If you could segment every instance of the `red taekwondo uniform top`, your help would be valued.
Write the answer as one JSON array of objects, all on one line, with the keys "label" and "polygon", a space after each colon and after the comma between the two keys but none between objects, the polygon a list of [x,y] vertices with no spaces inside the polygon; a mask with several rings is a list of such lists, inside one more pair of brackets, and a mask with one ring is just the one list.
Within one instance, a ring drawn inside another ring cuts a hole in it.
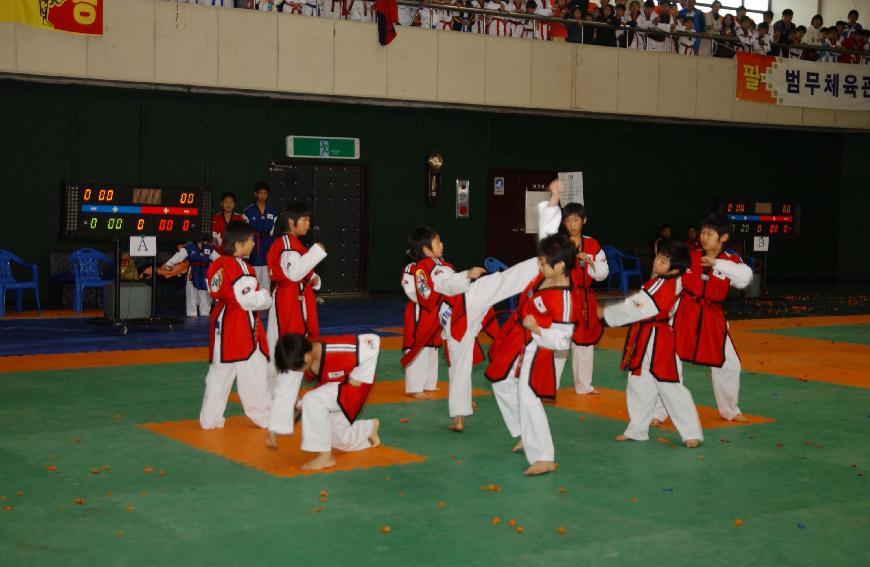
[{"label": "red taekwondo uniform top", "polygon": [[[261,292],[253,268],[241,258],[223,255],[211,264],[208,271],[209,289],[211,296],[217,301],[210,313],[210,345],[209,358],[210,362],[230,363],[248,360],[258,348],[268,360],[269,356],[265,333],[256,312],[245,309],[241,304],[249,295]],[[221,360],[213,360],[216,349]]]},{"label": "red taekwondo uniform top", "polygon": [[670,323],[671,314],[681,293],[680,277],[667,278],[655,277],[646,282],[635,301],[636,307],[644,314],[650,313],[649,317],[631,324],[627,334],[621,364],[621,368],[637,376],[641,375],[643,362],[648,349],[652,349],[650,372],[656,380],[663,382],[679,382],[679,375],[676,358],[674,333]]},{"label": "red taekwondo uniform top", "polygon": [[268,252],[267,261],[271,281],[275,284],[274,305],[279,334],[297,333],[307,336],[316,336],[320,333],[316,307],[315,288],[312,282],[314,272],[313,267],[327,255],[320,246],[314,246],[310,253],[297,237],[286,234],[273,242]]},{"label": "red taekwondo uniform top", "polygon": [[[357,370],[363,362],[362,357],[370,357],[373,344],[361,344],[361,341],[373,341],[363,336],[348,335],[344,336],[321,337],[313,340],[322,343],[323,347],[319,370],[315,373],[309,371],[306,375],[308,381],[317,380],[316,388],[334,382],[340,382],[337,402],[348,421],[353,423],[361,411],[374,384],[375,378],[374,372],[362,373]],[[354,386],[349,383],[350,378],[363,382],[358,386]],[[373,354],[377,357],[377,349]]]},{"label": "red taekwondo uniform top", "polygon": [[682,277],[683,294],[676,312],[673,325],[676,336],[676,345],[677,353],[683,361],[709,366],[721,367],[725,360],[725,348],[728,330],[722,304],[726,298],[730,287],[743,288],[751,281],[752,271],[741,259],[738,255],[723,252],[717,257],[715,268],[706,268],[701,265],[703,251],[693,250],[690,254],[691,262],[690,267]]},{"label": "red taekwondo uniform top", "polygon": [[[555,324],[574,325],[572,301],[572,291],[570,287],[558,287],[539,289],[544,277],[540,275],[521,294],[518,306],[501,328],[489,351],[490,362],[485,374],[493,383],[506,379],[513,367],[517,373],[522,366],[522,356],[532,356],[529,385],[532,390],[538,397],[546,399],[555,399],[559,378],[556,374],[555,351],[538,346],[532,339],[532,333],[523,327],[522,322],[527,315],[532,315],[542,329],[549,329]],[[532,350],[527,349],[532,344]]]}]

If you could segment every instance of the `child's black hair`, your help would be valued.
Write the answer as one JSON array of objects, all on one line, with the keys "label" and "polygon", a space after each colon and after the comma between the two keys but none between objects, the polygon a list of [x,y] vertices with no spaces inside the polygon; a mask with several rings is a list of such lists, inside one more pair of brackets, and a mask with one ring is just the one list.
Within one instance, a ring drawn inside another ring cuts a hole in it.
[{"label": "child's black hair", "polygon": [[254,230],[252,226],[246,222],[242,221],[231,221],[226,226],[223,235],[224,253],[230,255],[235,255],[235,247],[237,243],[242,242],[253,236]]},{"label": "child's black hair", "polygon": [[305,354],[312,351],[313,345],[307,338],[300,334],[291,333],[283,335],[279,338],[276,344],[274,356],[276,369],[281,373],[292,371],[301,371],[304,367],[304,360]]},{"label": "child's black hair", "polygon": [[268,184],[265,180],[259,180],[261,181],[257,181],[254,185],[253,192],[255,193],[260,190],[266,190],[269,194],[270,192],[270,188]]},{"label": "child's black hair", "polygon": [[221,203],[224,199],[228,198],[232,198],[235,202],[236,201],[236,197],[234,193],[228,191],[221,194],[219,200]]},{"label": "child's black hair", "polygon": [[806,32],[807,30],[806,26],[800,25],[801,26],[797,26],[796,31],[798,32],[802,32],[800,31]]},{"label": "child's black hair", "polygon": [[724,213],[712,213],[704,219],[700,225],[701,229],[706,228],[713,230],[721,237],[726,234],[730,237],[732,233],[732,229],[730,220]]},{"label": "child's black hair", "polygon": [[690,267],[690,253],[688,248],[684,243],[670,240],[662,243],[657,254],[667,257],[670,262],[670,270],[677,269],[678,275],[682,275]]},{"label": "child's black hair", "polygon": [[585,220],[587,216],[586,210],[584,205],[579,203],[573,202],[569,202],[562,210],[562,218],[565,219],[570,216],[574,215],[579,217]]},{"label": "child's black hair", "polygon": [[406,252],[411,259],[416,262],[421,260],[427,256],[422,248],[426,247],[431,250],[432,246],[432,241],[438,236],[438,232],[434,228],[424,225],[418,227],[411,231],[408,238],[408,244],[409,248]]},{"label": "child's black hair", "polygon": [[577,249],[573,243],[566,235],[557,233],[547,237],[541,240],[538,246],[538,255],[546,259],[547,263],[552,267],[560,262],[564,262],[565,266],[564,270],[565,274],[569,274],[574,267],[576,261]]},{"label": "child's black hair", "polygon": [[312,216],[311,210],[306,203],[300,200],[293,200],[286,204],[283,209],[279,219],[279,226],[283,232],[288,229],[288,221],[291,220],[295,223],[299,221],[300,218]]}]

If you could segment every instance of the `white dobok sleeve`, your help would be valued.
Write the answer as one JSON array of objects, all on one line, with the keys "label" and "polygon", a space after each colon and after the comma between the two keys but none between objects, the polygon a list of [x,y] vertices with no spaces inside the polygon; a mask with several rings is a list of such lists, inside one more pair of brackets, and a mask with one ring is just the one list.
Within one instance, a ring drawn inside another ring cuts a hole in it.
[{"label": "white dobok sleeve", "polygon": [[587,272],[592,279],[596,281],[602,281],[608,278],[609,272],[609,267],[606,256],[603,249],[600,249],[598,253],[595,256],[595,261],[587,266]]},{"label": "white dobok sleeve", "polygon": [[174,267],[183,261],[187,259],[188,255],[187,249],[183,247],[184,248],[179,249],[176,253],[165,262],[164,266],[166,269],[170,269]]},{"label": "white dobok sleeve", "polygon": [[538,212],[538,231],[539,239],[543,239],[558,232],[562,219],[562,215],[561,210],[558,205],[550,206],[548,201],[537,204]]},{"label": "white dobok sleeve", "polygon": [[310,248],[306,254],[302,255],[295,251],[286,251],[281,254],[281,268],[287,278],[293,281],[300,281],[321,261],[327,256],[326,252],[321,246],[315,245]]},{"label": "white dobok sleeve", "polygon": [[609,326],[614,327],[623,326],[655,316],[659,310],[652,298],[645,290],[641,290],[618,303],[606,306],[604,309],[604,318]]},{"label": "white dobok sleeve", "polygon": [[568,350],[571,345],[571,338],[574,327],[572,324],[562,323],[554,323],[548,328],[541,328],[539,333],[531,333],[532,340],[540,347],[555,351],[561,351]]},{"label": "white dobok sleeve", "polygon": [[246,275],[241,277],[233,284],[235,297],[240,306],[247,311],[256,311],[268,309],[272,304],[272,299],[268,290],[262,289],[257,289],[258,285],[258,281],[256,277],[252,275]]},{"label": "white dobok sleeve", "polygon": [[312,287],[315,291],[319,291],[321,289],[322,285],[322,279],[315,271],[312,275],[312,279],[315,279],[316,283],[317,284],[312,286]]},{"label": "white dobok sleeve", "polygon": [[210,259],[211,261],[215,261],[220,258],[220,254],[215,250],[212,250],[211,254],[210,255]]},{"label": "white dobok sleeve", "polygon": [[410,301],[417,302],[417,296],[416,291],[415,278],[414,274],[408,272],[406,267],[406,271],[403,272],[402,279],[402,287],[404,292]]},{"label": "white dobok sleeve", "polygon": [[467,271],[457,272],[446,266],[437,266],[432,272],[431,276],[433,281],[435,291],[444,295],[450,296],[454,296],[467,292],[471,283]]},{"label": "white dobok sleeve", "polygon": [[359,365],[352,370],[349,376],[350,379],[369,384],[374,383],[376,369],[380,343],[380,337],[374,334],[364,334],[359,336]]},{"label": "white dobok sleeve", "polygon": [[737,289],[743,289],[748,286],[752,279],[753,275],[752,269],[746,264],[742,262],[738,263],[723,259],[719,259],[715,261],[714,269],[728,277],[731,282],[731,286]]}]

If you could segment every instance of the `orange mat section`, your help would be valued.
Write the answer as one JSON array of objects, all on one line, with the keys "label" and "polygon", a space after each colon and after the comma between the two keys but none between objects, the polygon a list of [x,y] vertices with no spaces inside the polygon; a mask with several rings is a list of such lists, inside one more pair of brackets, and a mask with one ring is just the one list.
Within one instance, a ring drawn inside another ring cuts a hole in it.
[{"label": "orange mat section", "polygon": [[151,349],[77,353],[13,356],[0,357],[0,373],[71,369],[78,368],[92,368],[169,363],[208,361],[208,347],[189,347],[185,348]]},{"label": "orange mat section", "polygon": [[[772,329],[864,324],[870,324],[870,315],[851,315],[730,321],[730,332],[744,370],[798,379],[870,389],[870,347],[864,345],[754,332],[761,329]],[[622,350],[625,338],[626,329],[607,329],[599,347],[613,350]]]},{"label": "orange mat section", "polygon": [[[597,395],[579,395],[571,388],[560,389],[554,406],[579,412],[626,422],[628,418],[625,393],[622,391],[604,388],[597,388],[601,393]],[[721,418],[716,408],[705,406],[697,406],[698,413],[704,430],[775,422],[773,418],[743,414],[750,421],[746,423],[733,422]],[[669,420],[663,425],[663,429],[675,430]]]},{"label": "orange mat section", "polygon": [[264,430],[253,425],[245,416],[234,416],[226,419],[225,428],[216,430],[202,430],[196,420],[141,424],[139,427],[240,464],[245,465],[277,477],[292,477],[302,475],[319,474],[424,462],[426,457],[387,446],[349,453],[335,452],[337,463],[336,467],[319,471],[304,471],[298,467],[312,459],[312,454],[300,450],[301,436],[297,434],[279,438],[278,450],[266,448]]},{"label": "orange mat section", "polygon": [[[404,381],[385,381],[376,383],[366,402],[368,404],[385,404],[418,402],[427,400],[418,400],[407,395],[404,390]],[[439,382],[439,390],[428,393],[430,400],[440,400],[448,398],[448,388],[447,384],[443,382]],[[473,397],[486,396],[491,395],[491,392],[483,389],[473,388],[472,393]],[[240,403],[240,399],[237,392],[231,392],[229,399],[231,402]],[[303,386],[302,394],[308,389]]]}]

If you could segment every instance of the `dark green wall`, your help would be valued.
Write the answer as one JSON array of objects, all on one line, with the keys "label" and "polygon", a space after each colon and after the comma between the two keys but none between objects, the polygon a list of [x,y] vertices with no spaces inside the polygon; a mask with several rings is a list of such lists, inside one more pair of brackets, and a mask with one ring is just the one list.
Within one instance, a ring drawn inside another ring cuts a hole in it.
[{"label": "dark green wall", "polygon": [[[461,266],[481,262],[484,251],[486,173],[489,168],[584,170],[590,234],[629,251],[649,245],[659,224],[669,222],[679,231],[703,217],[714,197],[796,201],[803,203],[803,233],[797,241],[775,241],[770,256],[770,277],[807,278],[834,275],[818,268],[844,238],[849,240],[841,250],[866,251],[867,238],[862,230],[869,199],[858,180],[868,178],[869,136],[684,124],[660,124],[580,118],[535,117],[497,113],[303,102],[237,96],[172,93],[78,86],[61,86],[0,80],[0,203],[5,211],[16,211],[0,229],[0,245],[40,264],[42,279],[48,280],[47,252],[77,246],[57,239],[59,185],[62,179],[103,179],[120,182],[210,185],[216,192],[235,190],[244,206],[253,181],[264,177],[268,160],[283,158],[286,134],[360,137],[362,162],[369,166],[371,194],[370,286],[373,291],[396,290],[407,231],[422,222],[438,226],[448,244],[448,259]],[[445,196],[438,208],[424,204],[425,156],[431,148],[439,148],[447,160],[443,173]],[[452,189],[456,177],[472,180],[471,220],[453,219]],[[858,268],[842,258],[838,266],[844,277],[868,277],[866,254]]]}]

